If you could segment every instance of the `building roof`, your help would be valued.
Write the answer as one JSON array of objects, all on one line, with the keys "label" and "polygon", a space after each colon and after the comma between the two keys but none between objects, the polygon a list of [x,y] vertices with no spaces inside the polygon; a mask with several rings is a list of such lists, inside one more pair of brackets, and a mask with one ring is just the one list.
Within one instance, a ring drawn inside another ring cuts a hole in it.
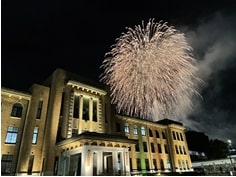
[{"label": "building roof", "polygon": [[156,123],[164,125],[176,124],[182,126],[183,126],[183,124],[179,122],[169,119],[161,119],[163,120],[156,121]]}]

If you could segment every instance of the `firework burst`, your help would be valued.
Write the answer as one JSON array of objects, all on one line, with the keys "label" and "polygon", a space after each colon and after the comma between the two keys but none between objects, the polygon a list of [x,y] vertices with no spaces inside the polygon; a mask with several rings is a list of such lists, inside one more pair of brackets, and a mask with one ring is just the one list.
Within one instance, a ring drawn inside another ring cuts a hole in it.
[{"label": "firework burst", "polygon": [[111,51],[105,54],[105,58],[101,66],[105,70],[101,76],[101,81],[110,86],[112,103],[115,104],[118,112],[145,119],[151,119],[172,118],[178,116],[183,116],[192,106],[191,97],[199,94],[196,90],[196,84],[200,79],[195,76],[197,71],[196,62],[191,53],[192,49],[187,42],[183,33],[178,32],[174,27],[169,26],[161,21],[155,24],[154,19],[150,19],[146,25],[146,27],[142,21],[142,25],[135,26],[135,29],[127,28],[127,33],[122,33],[120,38],[116,39],[116,44],[111,46]]}]

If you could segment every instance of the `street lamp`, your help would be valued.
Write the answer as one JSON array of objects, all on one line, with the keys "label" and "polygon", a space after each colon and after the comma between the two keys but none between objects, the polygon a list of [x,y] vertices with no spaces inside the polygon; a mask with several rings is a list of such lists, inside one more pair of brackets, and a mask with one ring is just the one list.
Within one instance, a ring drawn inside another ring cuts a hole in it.
[{"label": "street lamp", "polygon": [[[231,165],[231,166],[233,169],[234,171],[234,168],[232,160],[230,151],[232,148],[232,144],[231,140],[227,140],[228,144],[228,153],[229,151],[228,155],[229,153],[229,157]],[[230,175],[233,175],[231,173],[231,169],[230,171]]]}]

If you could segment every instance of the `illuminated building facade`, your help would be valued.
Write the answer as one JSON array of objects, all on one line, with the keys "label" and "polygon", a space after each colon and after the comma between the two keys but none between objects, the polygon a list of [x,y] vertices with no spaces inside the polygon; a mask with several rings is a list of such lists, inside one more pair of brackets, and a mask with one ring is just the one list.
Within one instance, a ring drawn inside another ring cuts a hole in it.
[{"label": "illuminated building facade", "polygon": [[154,122],[122,115],[116,114],[114,108],[110,103],[109,90],[105,87],[91,82],[74,74],[58,68],[43,84],[33,84],[29,91],[24,93],[19,91],[3,88],[1,91],[2,105],[1,132],[2,137],[1,146],[1,169],[2,175],[75,175],[79,176],[106,175],[130,175],[138,173],[183,172],[192,171],[192,164],[190,158],[183,125],[181,123],[166,119]]}]

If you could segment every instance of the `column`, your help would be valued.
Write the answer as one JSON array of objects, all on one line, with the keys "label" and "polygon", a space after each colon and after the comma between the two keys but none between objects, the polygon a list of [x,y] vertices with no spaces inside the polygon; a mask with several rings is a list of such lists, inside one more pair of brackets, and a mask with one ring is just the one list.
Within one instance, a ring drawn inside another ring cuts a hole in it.
[{"label": "column", "polygon": [[79,103],[80,101],[79,110],[79,125],[78,134],[82,133],[82,122],[83,108],[83,97],[84,96],[80,95],[80,99]]},{"label": "column", "polygon": [[124,152],[120,152],[120,158],[121,170],[120,168],[121,172],[121,176],[122,174],[122,177],[125,172],[125,165]]},{"label": "column", "polygon": [[102,155],[103,157],[103,163],[104,167],[103,172],[106,173],[107,171],[107,157]]},{"label": "column", "polygon": [[98,151],[97,154],[97,162],[98,160],[97,167],[97,173],[99,176],[102,172],[103,174],[103,162],[104,164],[103,156],[103,152],[102,151]]},{"label": "column", "polygon": [[118,167],[118,161],[117,152],[112,152],[113,168],[113,175],[117,175],[118,170],[117,165]]},{"label": "column", "polygon": [[92,117],[93,113],[93,98],[90,98],[89,101],[89,129],[92,133],[93,129],[92,125],[93,119],[93,115]]},{"label": "column", "polygon": [[124,164],[125,168],[124,169],[125,171],[125,175],[128,175],[126,173],[129,173],[128,176],[130,173],[130,169],[129,158],[129,151],[128,153],[127,148],[124,153]]}]

